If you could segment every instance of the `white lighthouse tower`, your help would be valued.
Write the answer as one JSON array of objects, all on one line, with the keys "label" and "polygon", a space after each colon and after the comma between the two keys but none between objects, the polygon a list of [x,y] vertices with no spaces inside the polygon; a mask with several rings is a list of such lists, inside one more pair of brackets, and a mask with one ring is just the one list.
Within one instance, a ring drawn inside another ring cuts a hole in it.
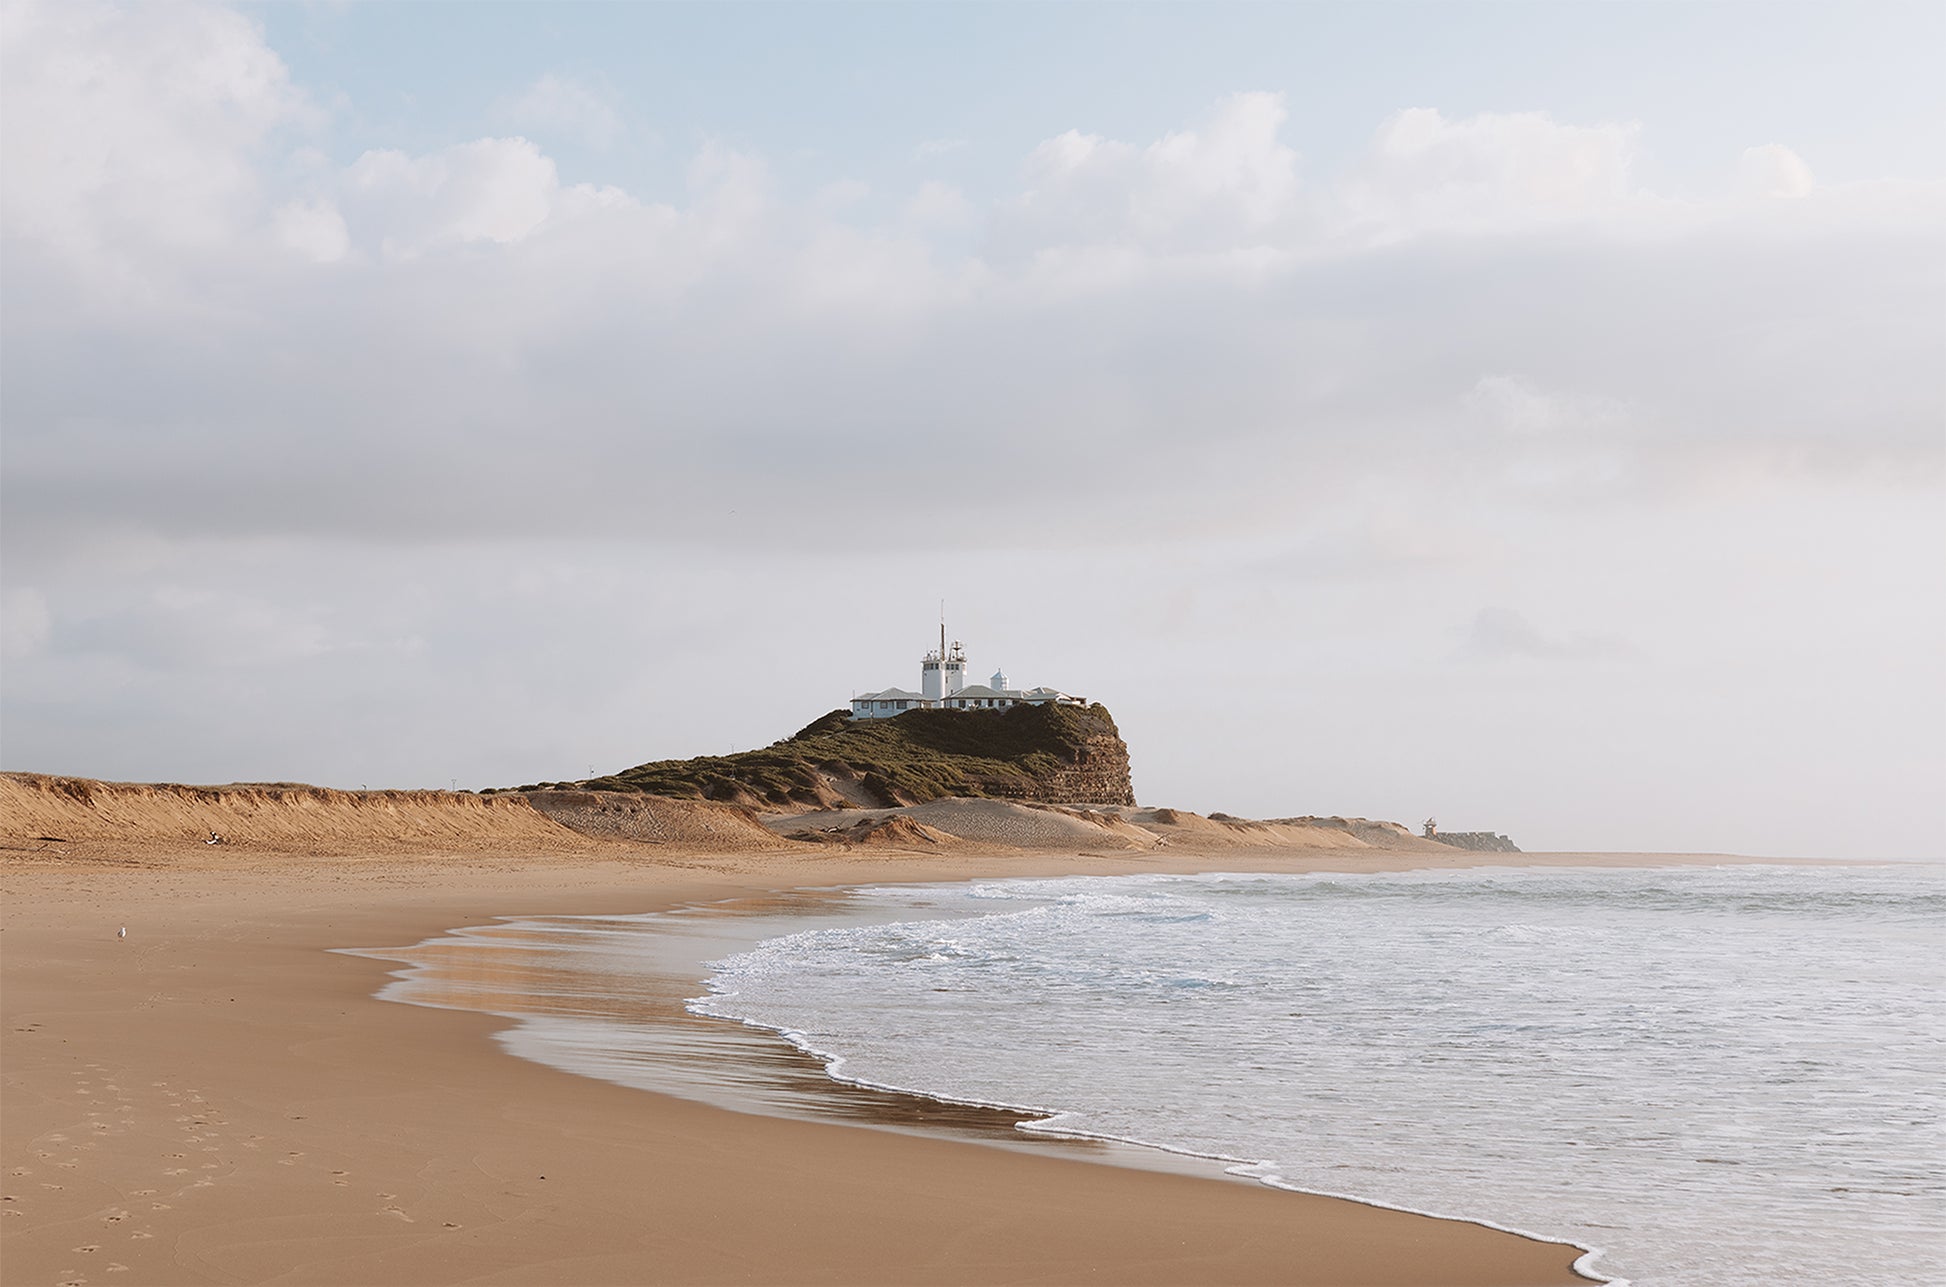
[{"label": "white lighthouse tower", "polygon": [[955,640],[948,650],[943,619],[940,628],[940,646],[937,652],[928,651],[922,660],[922,695],[931,702],[938,702],[966,688],[965,678],[967,661],[963,645]]}]

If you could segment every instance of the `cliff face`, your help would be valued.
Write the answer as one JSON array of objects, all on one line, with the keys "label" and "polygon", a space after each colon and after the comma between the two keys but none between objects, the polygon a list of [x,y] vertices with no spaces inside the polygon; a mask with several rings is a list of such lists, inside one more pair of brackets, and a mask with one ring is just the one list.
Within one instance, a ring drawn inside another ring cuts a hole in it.
[{"label": "cliff face", "polygon": [[1523,852],[1506,836],[1488,832],[1440,832],[1434,838],[1440,843],[1467,851],[1515,853]]},{"label": "cliff face", "polygon": [[1003,711],[915,710],[890,719],[854,721],[845,710],[831,712],[791,737],[766,748],[727,756],[653,762],[581,784],[585,789],[710,799],[777,811],[852,805],[882,807],[916,804],[951,796],[989,797],[1066,804],[1135,804],[1127,750],[1107,709],[1095,707],[1019,706]]}]

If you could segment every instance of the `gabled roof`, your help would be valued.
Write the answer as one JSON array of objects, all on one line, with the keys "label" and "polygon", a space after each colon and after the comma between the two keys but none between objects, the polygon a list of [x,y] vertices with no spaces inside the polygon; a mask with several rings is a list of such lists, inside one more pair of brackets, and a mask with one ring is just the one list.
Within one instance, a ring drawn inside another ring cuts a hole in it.
[{"label": "gabled roof", "polygon": [[862,701],[893,700],[922,701],[927,700],[923,694],[893,687],[879,692],[862,694],[851,699],[855,702]]},{"label": "gabled roof", "polygon": [[985,685],[971,685],[947,695],[948,699],[957,698],[992,699],[1011,697],[1019,698],[1019,693],[1011,690],[997,690]]}]

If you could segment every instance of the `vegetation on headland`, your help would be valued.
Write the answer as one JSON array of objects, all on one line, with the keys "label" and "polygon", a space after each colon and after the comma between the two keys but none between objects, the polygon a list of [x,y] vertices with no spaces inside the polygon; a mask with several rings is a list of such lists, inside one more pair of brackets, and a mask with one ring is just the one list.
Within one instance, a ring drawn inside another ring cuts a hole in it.
[{"label": "vegetation on headland", "polygon": [[1035,800],[1063,798],[1061,779],[1107,755],[1106,772],[1126,783],[1126,750],[1108,710],[1095,706],[1022,705],[999,711],[914,710],[889,719],[853,720],[847,710],[835,710],[769,747],[728,755],[652,762],[571,785],[594,791],[625,791],[744,804],[769,809],[817,808],[845,802],[890,806],[961,796]]}]

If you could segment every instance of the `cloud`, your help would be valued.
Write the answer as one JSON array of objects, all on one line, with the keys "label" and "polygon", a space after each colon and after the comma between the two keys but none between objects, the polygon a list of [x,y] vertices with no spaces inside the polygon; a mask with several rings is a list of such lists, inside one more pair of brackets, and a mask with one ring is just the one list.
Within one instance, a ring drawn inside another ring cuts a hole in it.
[{"label": "cloud", "polygon": [[361,225],[379,229],[378,239],[388,254],[412,255],[439,245],[485,241],[506,244],[520,241],[546,222],[560,188],[554,163],[527,139],[480,139],[427,156],[413,157],[395,150],[367,151],[346,172],[346,187]]},{"label": "cloud", "polygon": [[47,644],[51,630],[51,618],[45,595],[33,587],[15,587],[0,593],[0,656],[10,659],[25,659],[39,653]]},{"label": "cloud", "polygon": [[972,227],[978,214],[959,187],[936,181],[926,181],[903,204],[902,215],[911,223],[925,229],[952,230]]},{"label": "cloud", "polygon": [[1631,171],[1641,129],[1633,123],[1581,126],[1558,123],[1545,113],[1486,114],[1452,121],[1436,109],[1414,108],[1398,112],[1380,126],[1364,164],[1339,187],[1333,214],[1342,234],[1380,241],[1435,232],[1506,232],[1609,215],[1643,197],[1632,185]]},{"label": "cloud", "polygon": [[1570,661],[1619,655],[1629,650],[1615,638],[1586,634],[1558,635],[1545,632],[1520,613],[1506,607],[1488,607],[1481,610],[1471,623],[1460,651],[1461,657],[1491,661],[1518,659],[1552,661]]},{"label": "cloud", "polygon": [[0,189],[0,219],[9,237],[33,242],[39,253],[58,259],[75,284],[129,301],[127,292],[156,290],[186,260],[225,251],[262,216],[271,141],[282,131],[315,123],[316,113],[251,19],[228,8],[203,4],[128,9],[84,0],[25,0],[6,6],[0,40],[0,148],[6,156],[7,181]]},{"label": "cloud", "polygon": [[1810,167],[1791,149],[1775,143],[1746,149],[1741,155],[1737,169],[1737,182],[1743,190],[1757,196],[1768,198],[1798,199],[1809,195],[1816,186]]},{"label": "cloud", "polygon": [[299,200],[280,207],[273,218],[274,232],[281,242],[292,250],[316,262],[329,263],[343,258],[350,247],[349,234],[344,219],[334,205],[327,201]]},{"label": "cloud", "polygon": [[969,140],[962,138],[936,138],[922,141],[913,148],[913,156],[915,160],[927,160],[965,149],[969,144]]},{"label": "cloud", "polygon": [[528,134],[575,143],[601,152],[613,146],[626,132],[617,94],[610,88],[550,73],[543,75],[521,93],[500,103],[497,115]]},{"label": "cloud", "polygon": [[1223,253],[1271,242],[1298,208],[1297,154],[1279,139],[1287,113],[1281,93],[1243,93],[1221,100],[1196,127],[1171,132],[1144,148],[1071,129],[1042,143],[1029,155],[1023,168],[1024,191],[997,211],[993,252],[1005,260],[1022,261],[1067,247],[1112,245],[1142,254]]}]

